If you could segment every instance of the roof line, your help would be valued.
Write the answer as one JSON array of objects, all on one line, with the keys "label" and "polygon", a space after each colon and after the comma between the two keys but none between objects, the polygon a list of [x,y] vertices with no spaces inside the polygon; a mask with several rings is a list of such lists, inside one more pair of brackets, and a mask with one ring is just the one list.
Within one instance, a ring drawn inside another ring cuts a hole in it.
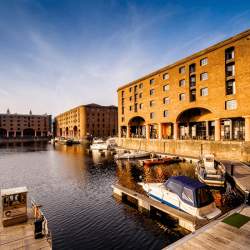
[{"label": "roof line", "polygon": [[172,68],[179,65],[183,64],[188,61],[192,60],[209,52],[213,51],[230,43],[234,42],[243,38],[249,35],[250,35],[250,29],[247,30],[237,34],[236,35],[229,38],[206,48],[189,56],[186,57],[175,62],[150,73],[131,82],[123,85],[116,90],[118,91],[126,87],[127,87],[144,80],[155,75]]}]

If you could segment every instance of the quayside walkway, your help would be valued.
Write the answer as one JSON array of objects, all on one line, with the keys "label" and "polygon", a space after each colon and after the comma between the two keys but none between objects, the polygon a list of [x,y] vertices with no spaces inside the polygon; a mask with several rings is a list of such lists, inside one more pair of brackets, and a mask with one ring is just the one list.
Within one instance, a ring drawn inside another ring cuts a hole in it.
[{"label": "quayside walkway", "polygon": [[52,249],[49,242],[47,241],[46,237],[39,239],[35,239],[34,236],[34,217],[32,211],[30,210],[28,214],[28,218],[29,218],[27,222],[19,224],[13,226],[3,227],[2,223],[0,221],[0,249],[3,250],[9,250],[16,249],[20,250],[27,249],[35,249],[35,250],[39,249],[48,250]]},{"label": "quayside walkway", "polygon": [[183,238],[176,242],[165,248],[165,250],[182,250],[199,249],[216,250],[221,249],[226,250],[245,249],[249,249],[250,243],[250,207],[247,206],[229,216],[228,216],[220,221],[216,221]]}]

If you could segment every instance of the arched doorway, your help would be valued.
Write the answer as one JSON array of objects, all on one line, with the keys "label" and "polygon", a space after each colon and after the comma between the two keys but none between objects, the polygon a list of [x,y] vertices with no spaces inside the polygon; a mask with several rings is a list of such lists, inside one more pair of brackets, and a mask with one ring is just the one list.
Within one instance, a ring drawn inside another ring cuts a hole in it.
[{"label": "arched doorway", "polygon": [[59,135],[61,138],[63,134],[62,129],[61,127],[59,130]]},{"label": "arched doorway", "polygon": [[179,114],[176,121],[177,121],[179,130],[179,135],[180,139],[210,139],[214,138],[214,120],[210,119],[212,118],[212,112],[205,108],[196,107],[198,108],[194,108],[188,109],[184,111]]},{"label": "arched doorway", "polygon": [[35,132],[34,129],[30,128],[27,128],[23,130],[23,136],[26,137],[34,137],[35,136]]},{"label": "arched doorway", "polygon": [[78,132],[77,134],[78,130],[77,126],[74,126],[73,129],[73,137],[78,137]]},{"label": "arched doorway", "polygon": [[0,128],[0,138],[4,138],[7,137],[7,130],[2,128]]},{"label": "arched doorway", "polygon": [[66,137],[68,137],[69,133],[69,128],[67,126],[65,132]]},{"label": "arched doorway", "polygon": [[136,138],[145,138],[146,136],[145,119],[139,116],[138,116],[131,118],[128,124],[130,129],[130,136]]}]

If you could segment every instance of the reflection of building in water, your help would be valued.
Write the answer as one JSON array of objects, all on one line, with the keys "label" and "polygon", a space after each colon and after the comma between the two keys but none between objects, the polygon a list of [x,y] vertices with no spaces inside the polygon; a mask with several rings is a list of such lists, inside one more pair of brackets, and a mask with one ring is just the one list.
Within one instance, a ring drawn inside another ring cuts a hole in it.
[{"label": "reflection of building in water", "polygon": [[100,137],[113,136],[117,135],[117,106],[103,106],[95,104],[90,104],[88,105],[82,105],[67,111],[57,116],[56,116],[55,120],[56,136],[61,137],[80,139],[84,139],[90,135]]}]

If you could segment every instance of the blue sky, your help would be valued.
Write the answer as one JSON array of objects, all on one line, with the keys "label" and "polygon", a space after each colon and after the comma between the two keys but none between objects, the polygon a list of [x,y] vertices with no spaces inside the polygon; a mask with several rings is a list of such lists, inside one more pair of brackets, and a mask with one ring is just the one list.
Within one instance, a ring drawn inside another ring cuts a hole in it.
[{"label": "blue sky", "polygon": [[5,112],[9,107],[11,112],[26,113],[31,109],[35,113],[46,113],[56,114],[77,105],[95,102],[104,105],[117,104],[117,96],[116,91],[119,86],[135,79],[238,33],[250,28],[250,1],[221,0],[213,1],[173,1],[138,1],[94,0],[90,1],[64,0],[0,0],[0,113]]}]

